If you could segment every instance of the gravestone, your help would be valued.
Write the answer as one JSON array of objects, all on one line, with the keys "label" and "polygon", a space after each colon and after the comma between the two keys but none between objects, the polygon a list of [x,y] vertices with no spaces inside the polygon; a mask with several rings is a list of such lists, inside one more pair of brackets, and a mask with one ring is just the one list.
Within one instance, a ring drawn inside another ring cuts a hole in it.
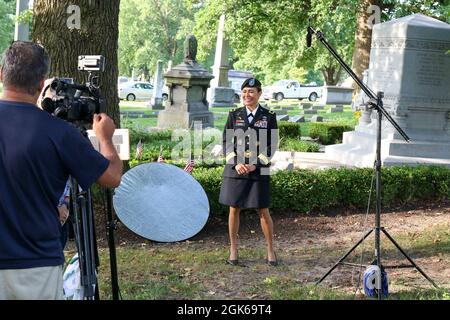
[{"label": "gravestone", "polygon": [[[406,17],[375,25],[373,30],[368,82],[375,93],[379,91],[384,92],[384,107],[411,139],[412,143],[405,142],[388,121],[383,120],[382,127],[381,156],[383,165],[414,164],[424,163],[450,166],[450,55],[445,54],[450,47],[450,25],[421,14],[415,14]],[[369,121],[360,121],[354,132],[344,133],[343,144],[326,147],[326,154],[342,163],[365,167],[372,167],[375,156],[377,125],[377,112],[373,110]]]},{"label": "gravestone", "polygon": [[323,122],[323,117],[318,115],[315,115],[311,117],[311,122]]},{"label": "gravestone", "polygon": [[274,108],[270,109],[278,115],[287,115],[288,113],[288,111],[283,109],[272,109]]},{"label": "gravestone", "polygon": [[348,87],[332,86],[325,86],[324,85],[323,90],[322,100],[324,104],[342,104],[347,105],[352,103],[352,101],[353,89]]},{"label": "gravestone", "polygon": [[305,122],[305,117],[303,116],[294,116],[289,118],[289,122],[298,123]]},{"label": "gravestone", "polygon": [[223,13],[220,18],[216,46],[215,60],[213,68],[213,73],[214,77],[211,81],[211,89],[209,90],[210,98],[210,107],[229,107],[234,105],[235,92],[233,88],[230,88],[228,78],[229,65],[228,58],[228,42],[224,36],[225,16]]},{"label": "gravestone", "polygon": [[318,112],[317,110],[307,109],[308,110],[303,110],[303,113],[304,115],[309,114],[317,114]]},{"label": "gravestone", "polygon": [[[351,105],[353,111],[363,110],[367,105],[367,103],[369,100],[368,96],[358,87],[356,96]],[[362,72],[362,82],[368,86],[370,87],[370,85],[368,82],[368,71],[367,69]]]},{"label": "gravestone", "polygon": [[162,93],[162,89],[164,84],[162,79],[163,61],[158,59],[157,63],[156,68],[153,85],[153,90],[152,97],[150,101],[151,108],[155,110],[160,110],[164,109],[162,102],[163,102]]},{"label": "gravestone", "polygon": [[289,120],[289,116],[287,114],[285,115],[276,115],[277,122],[278,121],[287,121]]},{"label": "gravestone", "polygon": [[213,76],[200,65],[196,62],[197,48],[197,41],[194,34],[186,37],[184,51],[185,57],[183,62],[165,73],[164,77],[169,90],[169,98],[165,103],[165,109],[158,114],[158,128],[174,128],[187,129],[193,127],[194,122],[201,122],[203,127],[212,127],[214,123],[213,113],[208,110],[208,104],[206,98],[206,91]]},{"label": "gravestone", "polygon": [[325,105],[321,104],[316,104],[318,105],[313,105],[312,108],[314,110],[323,110],[325,107]]},{"label": "gravestone", "polygon": [[328,110],[327,109],[327,113],[342,113],[344,111],[344,107],[341,105],[336,105],[332,107]]},{"label": "gravestone", "polygon": [[307,109],[311,109],[312,105],[312,103],[301,103],[300,106],[300,108],[304,109],[303,110]]}]

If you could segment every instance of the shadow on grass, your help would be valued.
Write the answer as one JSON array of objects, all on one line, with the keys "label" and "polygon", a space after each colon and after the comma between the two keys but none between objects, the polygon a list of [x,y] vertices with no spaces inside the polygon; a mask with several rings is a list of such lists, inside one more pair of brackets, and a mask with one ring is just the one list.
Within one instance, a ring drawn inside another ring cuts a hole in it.
[{"label": "shadow on grass", "polygon": [[388,298],[390,300],[450,300],[450,291],[443,289],[417,289],[414,291],[409,291],[403,290],[390,294]]}]

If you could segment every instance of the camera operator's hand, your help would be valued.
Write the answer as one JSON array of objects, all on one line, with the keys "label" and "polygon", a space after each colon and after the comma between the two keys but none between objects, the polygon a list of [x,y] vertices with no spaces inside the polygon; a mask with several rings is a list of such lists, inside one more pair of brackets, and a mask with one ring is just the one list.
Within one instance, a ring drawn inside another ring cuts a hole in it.
[{"label": "camera operator's hand", "polygon": [[112,137],[115,130],[115,125],[112,119],[104,113],[99,114],[95,114],[93,118],[93,129],[97,137],[100,144],[100,153],[110,161],[110,164],[104,174],[96,181],[101,185],[107,187],[118,187],[120,183],[123,169],[123,164],[119,157],[117,152],[112,142]]},{"label": "camera operator's hand", "polygon": [[108,115],[104,113],[99,113],[101,114],[95,114],[93,118],[93,129],[99,141],[111,141],[115,130],[115,125],[113,121]]}]

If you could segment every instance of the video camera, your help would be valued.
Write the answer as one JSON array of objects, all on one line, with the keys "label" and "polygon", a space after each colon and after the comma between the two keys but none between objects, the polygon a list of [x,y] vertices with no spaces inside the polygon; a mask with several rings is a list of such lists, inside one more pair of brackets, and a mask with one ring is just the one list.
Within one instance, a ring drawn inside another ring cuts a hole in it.
[{"label": "video camera", "polygon": [[43,109],[53,115],[69,122],[80,123],[84,124],[93,122],[93,115],[106,111],[105,102],[101,94],[99,86],[99,76],[93,76],[93,71],[99,71],[103,72],[105,68],[105,57],[98,55],[91,56],[78,56],[78,71],[89,71],[88,81],[85,85],[74,83],[73,79],[69,78],[55,78],[50,85],[46,87],[42,95],[44,97],[47,90],[50,88],[54,90],[56,95],[51,98],[47,97],[42,100],[41,104]]}]

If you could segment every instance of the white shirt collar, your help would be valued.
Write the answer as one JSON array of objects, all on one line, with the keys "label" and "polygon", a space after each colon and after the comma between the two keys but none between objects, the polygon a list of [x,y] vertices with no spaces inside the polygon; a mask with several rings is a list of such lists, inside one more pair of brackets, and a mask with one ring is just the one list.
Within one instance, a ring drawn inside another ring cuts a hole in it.
[{"label": "white shirt collar", "polygon": [[253,115],[254,118],[259,107],[259,104],[258,104],[255,109],[251,112],[248,108],[246,105],[246,107],[247,117],[250,113],[254,114]]}]

